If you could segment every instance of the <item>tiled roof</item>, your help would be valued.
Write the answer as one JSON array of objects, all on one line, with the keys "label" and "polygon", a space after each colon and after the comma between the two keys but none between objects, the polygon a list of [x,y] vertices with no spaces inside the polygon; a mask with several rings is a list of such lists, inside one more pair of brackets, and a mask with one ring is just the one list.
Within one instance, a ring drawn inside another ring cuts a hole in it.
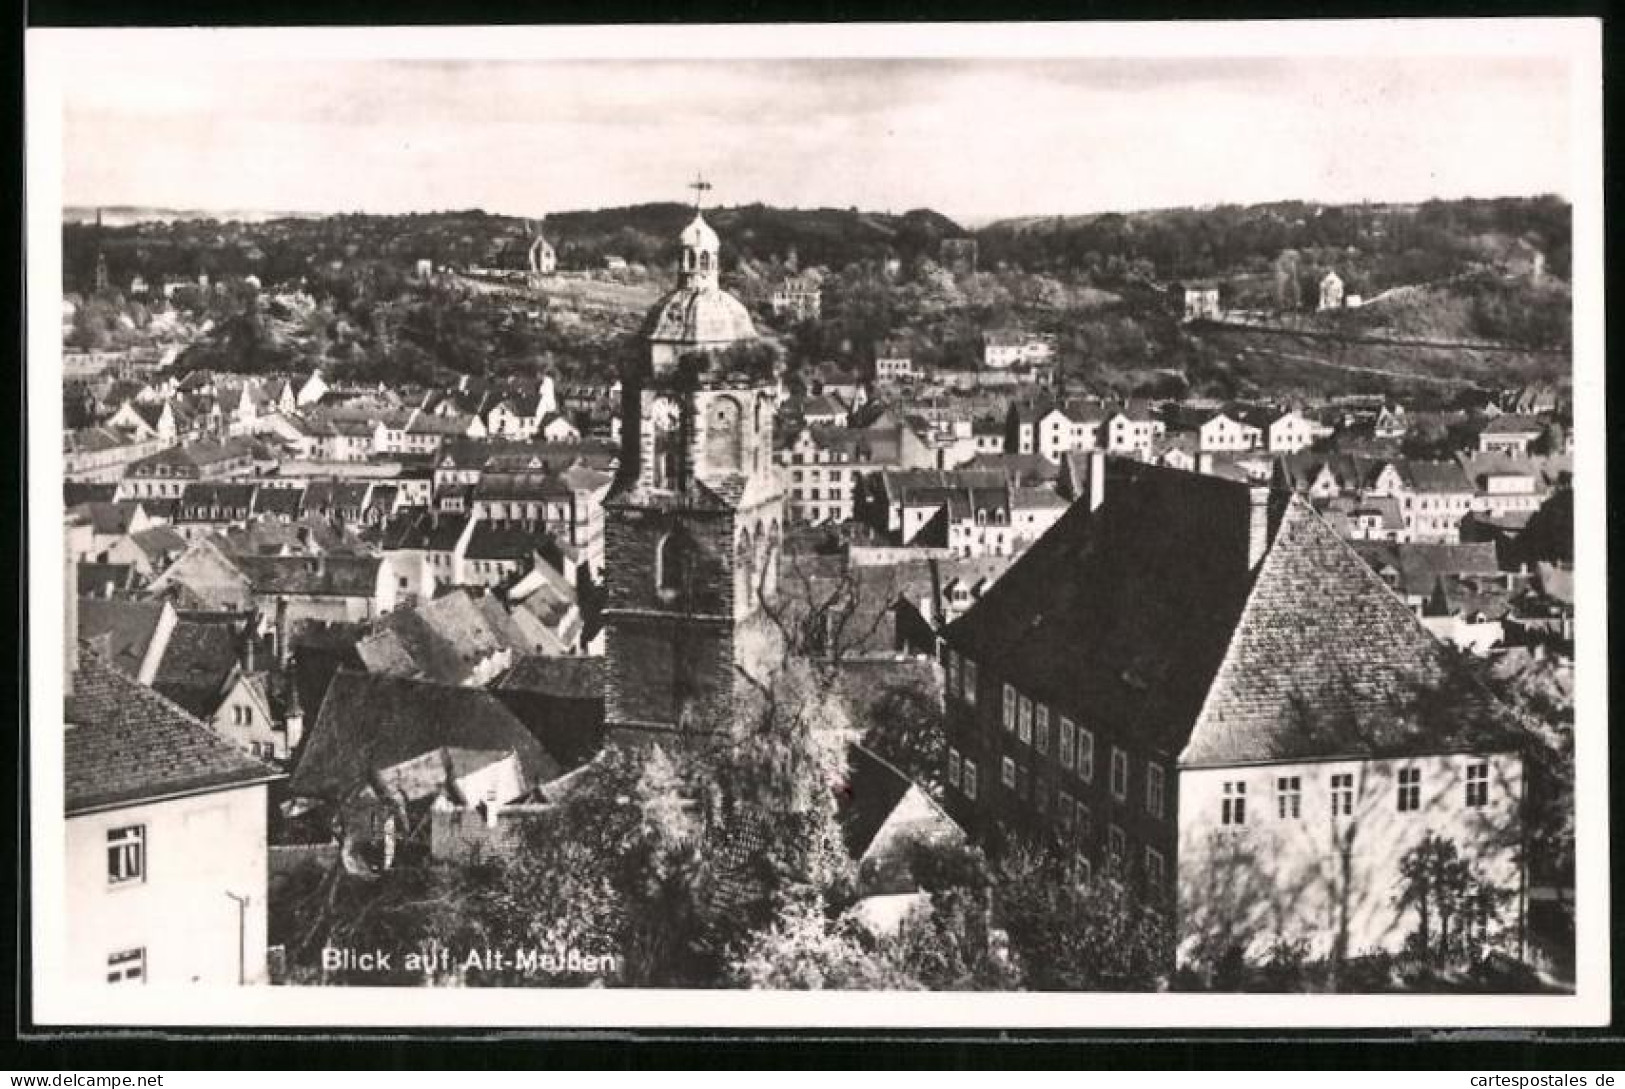
[{"label": "tiled roof", "polygon": [[183,618],[176,623],[153,680],[153,687],[200,719],[213,715],[225,693],[227,680],[238,665],[238,649],[241,643],[240,625],[233,620],[217,622]]},{"label": "tiled roof", "polygon": [[601,656],[568,655],[562,656],[524,655],[516,658],[512,666],[497,683],[497,688],[505,690],[521,690],[545,694],[564,699],[603,700],[606,663]]},{"label": "tiled roof", "polygon": [[1431,592],[1440,577],[1459,575],[1494,575],[1500,572],[1494,543],[1421,543],[1353,542],[1354,549],[1379,576],[1385,569],[1392,569],[1398,577],[1398,588],[1408,594],[1424,595]]},{"label": "tiled roof", "polygon": [[1487,694],[1454,670],[1444,648],[1345,542],[1300,498],[1287,508],[1180,760],[1184,767],[1339,757],[1355,758],[1494,749],[1511,743]]},{"label": "tiled roof", "polygon": [[279,594],[325,596],[371,597],[377,592],[379,567],[383,560],[376,556],[322,556],[318,557],[290,556],[245,556],[234,557],[236,565],[250,581],[256,594],[265,595]]},{"label": "tiled roof", "polygon": [[1504,414],[1489,421],[1483,429],[1483,434],[1498,435],[1516,435],[1531,434],[1538,435],[1543,432],[1545,425],[1543,421],[1532,417],[1514,414]]},{"label": "tiled roof", "polygon": [[371,633],[356,644],[356,651],[370,672],[412,677],[448,684],[460,684],[468,679],[474,666],[486,657],[511,647],[502,626],[494,626],[466,590],[460,589],[410,609],[398,610],[378,622]]},{"label": "tiled roof", "polygon": [[1475,487],[1458,462],[1407,461],[1403,463],[1401,469],[1411,487],[1417,492],[1434,493],[1471,493]]},{"label": "tiled roof", "polygon": [[86,596],[101,594],[110,591],[132,590],[136,584],[136,572],[132,565],[125,563],[105,563],[82,561],[77,565],[77,593]]},{"label": "tiled roof", "polygon": [[255,501],[256,512],[263,514],[271,514],[291,519],[296,518],[303,508],[305,489],[301,487],[288,488],[284,487],[265,487],[260,489]]},{"label": "tiled roof", "polygon": [[337,798],[366,782],[371,774],[444,747],[516,753],[531,783],[545,782],[557,776],[562,767],[502,702],[485,690],[438,684],[392,676],[339,671],[328,686],[315,723],[303,747],[290,787],[299,796]]},{"label": "tiled roof", "polygon": [[526,562],[548,543],[550,537],[544,532],[535,532],[522,528],[511,528],[482,521],[476,524],[466,549],[465,558],[469,560],[496,560]]},{"label": "tiled roof", "polygon": [[276,770],[247,755],[160,694],[124,676],[88,648],[81,646],[71,694],[65,710],[69,726],[64,735],[65,808],[68,815],[181,794],[245,786],[281,778]]},{"label": "tiled roof", "polygon": [[96,645],[105,662],[129,676],[134,677],[142,664],[158,628],[165,606],[162,602],[147,601],[86,599],[78,602],[78,633],[83,641]]},{"label": "tiled roof", "polygon": [[118,483],[89,483],[70,481],[63,482],[65,508],[71,509],[82,504],[93,503],[112,503],[117,493]]}]

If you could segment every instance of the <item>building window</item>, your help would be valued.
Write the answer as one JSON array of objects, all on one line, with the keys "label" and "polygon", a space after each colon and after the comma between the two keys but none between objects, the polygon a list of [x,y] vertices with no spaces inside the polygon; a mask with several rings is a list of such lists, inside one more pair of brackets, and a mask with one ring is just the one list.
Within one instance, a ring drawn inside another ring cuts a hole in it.
[{"label": "building window", "polygon": [[1153,817],[1159,818],[1163,816],[1165,800],[1165,773],[1160,765],[1148,764],[1147,769],[1145,805],[1147,813]]},{"label": "building window", "polygon": [[246,727],[252,725],[253,717],[252,708],[244,706],[233,706],[233,719],[234,725]]},{"label": "building window", "polygon": [[1017,717],[1017,699],[1015,691],[1012,686],[1005,684],[1002,690],[1002,716],[1003,726],[1006,731],[1014,731]]},{"label": "building window", "polygon": [[1075,859],[1077,876],[1080,884],[1086,884],[1092,880],[1092,864],[1089,858],[1079,853]]},{"label": "building window", "polygon": [[1411,812],[1420,809],[1420,786],[1421,772],[1419,768],[1401,768],[1398,774],[1398,811],[1403,812]]},{"label": "building window", "polygon": [[1089,843],[1092,839],[1092,815],[1088,805],[1084,800],[1080,799],[1075,802],[1074,811],[1077,837],[1080,843]]},{"label": "building window", "polygon": [[1024,744],[1030,745],[1032,740],[1033,705],[1031,700],[1025,696],[1020,696],[1018,702],[1018,738]]},{"label": "building window", "polygon": [[108,865],[108,879],[110,884],[116,885],[143,881],[145,876],[145,825],[134,825],[109,830],[107,837]]},{"label": "building window", "polygon": [[1073,811],[1074,799],[1069,791],[1061,790],[1058,795],[1056,810],[1058,821],[1062,832],[1070,832],[1074,826],[1074,815]]},{"label": "building window", "polygon": [[1043,782],[1035,777],[1034,782],[1033,798],[1037,812],[1041,815],[1047,814],[1049,807],[1049,790],[1045,788]]},{"label": "building window", "polygon": [[1466,806],[1473,808],[1479,808],[1487,805],[1488,797],[1488,763],[1478,763],[1468,766],[1466,776]]},{"label": "building window", "polygon": [[1115,824],[1111,824],[1108,829],[1108,866],[1113,877],[1123,877],[1127,853],[1127,838],[1123,829]]},{"label": "building window", "polygon": [[1351,772],[1331,775],[1331,791],[1332,813],[1334,817],[1346,817],[1352,815],[1353,789],[1353,776]]},{"label": "building window", "polygon": [[144,982],[146,977],[145,966],[145,948],[137,948],[112,953],[107,959],[107,979],[108,983]]},{"label": "building window", "polygon": [[967,757],[963,762],[962,781],[961,779],[963,793],[970,800],[976,800],[978,793],[978,777],[976,764]]},{"label": "building window", "polygon": [[1048,706],[1037,704],[1034,711],[1034,746],[1039,753],[1047,755],[1049,748],[1049,727],[1050,719]]},{"label": "building window", "polygon": [[1058,750],[1058,759],[1061,766],[1066,769],[1070,770],[1073,764],[1075,728],[1073,722],[1069,719],[1062,717],[1059,723]]},{"label": "building window", "polygon": [[1016,767],[1014,761],[1009,756],[1001,759],[1001,781],[1005,787],[1014,789],[1016,784]]},{"label": "building window", "polygon": [[961,756],[957,749],[951,748],[948,751],[947,763],[949,783],[957,787],[959,784],[961,768]]},{"label": "building window", "polygon": [[1127,752],[1113,745],[1111,752],[1110,788],[1113,795],[1118,801],[1126,800],[1128,793],[1129,771],[1129,758]]},{"label": "building window", "polygon": [[1160,851],[1148,846],[1145,851],[1145,875],[1146,891],[1150,897],[1160,899],[1165,891],[1166,874],[1164,858]]},{"label": "building window", "polygon": [[1246,783],[1239,781],[1224,782],[1222,790],[1221,825],[1238,826],[1246,824]]},{"label": "building window", "polygon": [[977,679],[976,664],[972,660],[962,658],[960,675],[961,679],[962,693],[968,703],[975,704],[977,696]]},{"label": "building window", "polygon": [[1092,731],[1080,726],[1077,733],[1076,771],[1079,778],[1085,782],[1092,782],[1094,769],[1094,739]]},{"label": "building window", "polygon": [[1301,777],[1296,776],[1278,777],[1276,781],[1276,791],[1278,818],[1297,820],[1301,814]]}]

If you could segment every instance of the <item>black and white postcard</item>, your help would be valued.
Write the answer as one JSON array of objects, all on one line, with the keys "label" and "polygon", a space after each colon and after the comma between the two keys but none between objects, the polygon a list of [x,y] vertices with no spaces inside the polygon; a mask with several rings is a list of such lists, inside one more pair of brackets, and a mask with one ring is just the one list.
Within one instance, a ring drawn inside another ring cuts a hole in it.
[{"label": "black and white postcard", "polygon": [[38,1025],[1113,1027],[1594,1025],[1609,1019],[1600,25],[1580,19],[1357,22],[30,31],[27,42],[31,921]]}]

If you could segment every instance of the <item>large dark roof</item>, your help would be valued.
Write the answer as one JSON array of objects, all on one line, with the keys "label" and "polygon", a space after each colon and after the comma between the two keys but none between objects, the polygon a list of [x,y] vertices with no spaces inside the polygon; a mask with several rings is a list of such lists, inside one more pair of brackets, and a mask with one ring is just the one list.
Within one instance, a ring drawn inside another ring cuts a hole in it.
[{"label": "large dark roof", "polygon": [[862,746],[855,744],[848,747],[848,770],[845,782],[837,794],[839,822],[848,851],[853,858],[861,858],[898,805],[915,784],[899,769]]},{"label": "large dark roof", "polygon": [[295,795],[336,799],[366,782],[372,773],[445,747],[516,753],[531,783],[545,782],[561,773],[561,765],[502,702],[486,690],[430,683],[398,677],[341,671],[332,678],[313,728],[303,747],[290,787]]},{"label": "large dark roof", "polygon": [[1171,754],[1182,747],[1222,657],[1252,580],[1247,561],[1250,489],[1234,482],[1111,458],[1102,506],[1091,513],[1087,504],[1074,504],[946,634],[950,644],[979,663],[983,679],[1011,684],[1032,697],[1144,736],[1149,744]]},{"label": "large dark roof", "polygon": [[174,795],[247,786],[281,777],[273,768],[250,757],[160,694],[124,676],[83,644],[66,709],[68,726],[64,739],[66,813],[71,814]]},{"label": "large dark roof", "polygon": [[1344,757],[1354,758],[1491,749],[1511,744],[1497,709],[1486,694],[1455,670],[1444,646],[1432,637],[1404,604],[1307,503],[1297,499],[1288,507],[1180,761],[1190,766]]}]

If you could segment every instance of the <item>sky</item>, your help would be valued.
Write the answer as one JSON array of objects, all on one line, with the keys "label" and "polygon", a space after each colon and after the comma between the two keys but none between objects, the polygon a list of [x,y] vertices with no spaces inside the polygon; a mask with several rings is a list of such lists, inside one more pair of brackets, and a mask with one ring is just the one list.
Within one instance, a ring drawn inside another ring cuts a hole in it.
[{"label": "sky", "polygon": [[1569,193],[1569,76],[1565,61],[1537,56],[1331,56],[897,60],[861,59],[659,61],[403,60],[122,56],[111,50],[95,62],[98,79],[69,79],[63,87],[63,195],[66,206],[133,205],[186,209],[388,213],[473,208],[518,215],[690,198],[684,184],[702,171],[713,184],[711,203],[856,207],[879,211],[929,207],[971,224],[1002,216],[1062,214],[1297,198],[1330,202]]}]

